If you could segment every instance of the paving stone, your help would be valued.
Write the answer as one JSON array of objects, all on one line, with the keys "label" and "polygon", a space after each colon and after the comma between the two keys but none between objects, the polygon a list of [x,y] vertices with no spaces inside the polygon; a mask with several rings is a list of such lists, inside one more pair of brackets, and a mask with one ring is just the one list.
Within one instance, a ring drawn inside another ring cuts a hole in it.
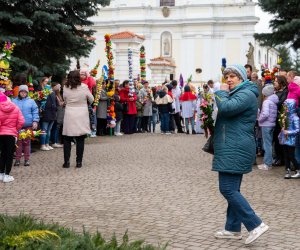
[{"label": "paving stone", "polygon": [[181,134],[168,136],[157,134],[136,134],[131,136],[91,138],[87,140],[84,157],[83,168],[75,169],[75,146],[72,150],[71,169],[62,169],[63,152],[60,148],[46,152],[36,152],[32,154],[30,167],[13,168],[12,174],[15,178],[14,182],[6,184],[0,182],[0,213],[15,215],[21,213],[28,213],[47,222],[53,221],[72,228],[77,232],[82,232],[83,226],[91,232],[100,231],[104,237],[110,238],[114,232],[120,239],[128,228],[130,239],[144,239],[149,243],[156,244],[169,242],[169,249],[255,249],[300,249],[300,240],[297,229],[300,228],[299,190],[300,180],[284,180],[284,167],[277,167],[269,171],[259,171],[255,166],[253,172],[244,176],[241,191],[259,216],[270,226],[270,230],[250,247],[243,245],[248,232],[242,228],[244,239],[240,241],[218,240],[213,237],[214,233],[224,227],[227,204],[218,190],[218,174],[211,171],[212,156],[204,153],[201,149],[206,140],[203,136]]}]

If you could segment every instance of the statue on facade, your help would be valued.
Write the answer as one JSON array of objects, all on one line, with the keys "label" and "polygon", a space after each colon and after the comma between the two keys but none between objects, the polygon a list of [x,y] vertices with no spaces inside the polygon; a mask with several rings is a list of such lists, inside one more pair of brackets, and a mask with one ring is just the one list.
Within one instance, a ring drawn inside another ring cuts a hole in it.
[{"label": "statue on facade", "polygon": [[254,47],[250,41],[249,44],[249,49],[246,55],[247,59],[248,57],[247,62],[247,64],[249,64],[253,67],[255,66],[254,61]]},{"label": "statue on facade", "polygon": [[161,38],[160,45],[161,43],[161,56],[164,57],[168,57],[168,58],[172,57],[172,36],[170,32],[166,31],[162,33]]},{"label": "statue on facade", "polygon": [[163,52],[164,56],[170,56],[170,43],[168,38],[165,38],[164,41]]}]

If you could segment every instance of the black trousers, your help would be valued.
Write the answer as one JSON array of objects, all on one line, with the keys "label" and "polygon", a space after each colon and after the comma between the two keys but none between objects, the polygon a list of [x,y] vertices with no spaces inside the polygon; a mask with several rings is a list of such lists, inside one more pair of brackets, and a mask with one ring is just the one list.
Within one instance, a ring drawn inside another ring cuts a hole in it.
[{"label": "black trousers", "polygon": [[284,150],[283,145],[279,144],[279,141],[278,136],[281,131],[281,129],[277,124],[274,130],[273,137],[274,146],[275,158],[277,160],[283,161],[285,158]]},{"label": "black trousers", "polygon": [[180,116],[180,113],[179,112],[174,114],[173,115],[177,129],[177,132],[181,132],[183,131],[182,128]]},{"label": "black trousers", "polygon": [[106,135],[107,133],[107,119],[97,118],[97,130],[96,134],[99,136],[102,135]]},{"label": "black trousers", "polygon": [[10,135],[0,135],[0,154],[1,152],[0,159],[0,173],[4,173],[7,175],[9,175],[12,167],[13,161],[13,156],[15,149],[16,141],[14,136]]},{"label": "black trousers", "polygon": [[126,114],[124,116],[124,130],[125,134],[133,134],[135,132],[134,127],[135,119],[136,115],[132,115]]},{"label": "black trousers", "polygon": [[286,169],[290,169],[291,168],[290,166],[290,162],[292,162],[295,167],[296,170],[300,170],[300,167],[298,163],[295,158],[295,147],[286,145],[284,145],[283,148],[284,149],[285,163]]},{"label": "black trousers", "polygon": [[70,161],[71,151],[71,143],[75,138],[76,142],[76,162],[78,163],[82,163],[83,156],[84,150],[84,144],[86,136],[87,135],[82,135],[84,136],[69,137],[71,136],[64,136],[64,162],[66,163]]},{"label": "black trousers", "polygon": [[142,119],[142,130],[145,131],[149,132],[149,120],[150,116],[143,116]]}]

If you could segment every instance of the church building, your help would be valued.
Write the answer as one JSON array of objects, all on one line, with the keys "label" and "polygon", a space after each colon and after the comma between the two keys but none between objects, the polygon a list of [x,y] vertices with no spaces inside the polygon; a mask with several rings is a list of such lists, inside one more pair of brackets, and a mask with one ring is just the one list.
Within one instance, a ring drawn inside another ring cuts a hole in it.
[{"label": "church building", "polygon": [[142,0],[111,0],[111,5],[100,9],[98,16],[91,18],[94,23],[92,28],[97,31],[94,35],[96,44],[89,57],[81,60],[81,65],[85,64],[92,68],[100,58],[101,65],[106,64],[104,34],[112,34],[113,49],[115,60],[115,78],[122,80],[128,79],[128,66],[127,53],[128,47],[132,47],[134,59],[134,78],[139,74],[139,49],[143,44],[146,52],[147,78],[154,84],[159,84],[166,80],[178,79],[181,73],[185,80],[192,75],[193,82],[202,82],[212,79],[218,82],[221,78],[221,66],[222,58],[226,58],[227,65],[235,63],[245,64],[252,59],[255,68],[260,69],[260,64],[267,64],[271,67],[277,63],[277,52],[273,48],[261,48],[254,39],[255,26],[259,19],[255,14],[255,3],[250,0]]}]

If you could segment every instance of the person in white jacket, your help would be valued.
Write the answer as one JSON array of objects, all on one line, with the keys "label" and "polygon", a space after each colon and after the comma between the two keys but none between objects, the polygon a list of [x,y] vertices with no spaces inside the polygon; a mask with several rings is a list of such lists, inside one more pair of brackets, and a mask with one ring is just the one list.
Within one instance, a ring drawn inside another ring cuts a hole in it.
[{"label": "person in white jacket", "polygon": [[171,83],[172,87],[173,85],[172,93],[174,102],[173,103],[175,110],[174,114],[173,114],[175,122],[177,129],[177,133],[184,133],[182,127],[180,117],[180,101],[179,99],[181,95],[181,91],[176,80],[173,80]]}]

